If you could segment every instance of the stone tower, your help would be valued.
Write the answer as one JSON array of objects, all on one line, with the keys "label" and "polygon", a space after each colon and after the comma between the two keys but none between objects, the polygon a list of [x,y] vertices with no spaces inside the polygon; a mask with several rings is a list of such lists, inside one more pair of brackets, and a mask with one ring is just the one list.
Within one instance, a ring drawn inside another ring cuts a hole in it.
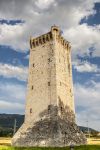
[{"label": "stone tower", "polygon": [[60,29],[56,26],[52,26],[50,32],[35,38],[30,38],[30,49],[29,70],[28,85],[26,103],[25,115],[25,119],[24,123],[14,136],[12,140],[12,145],[17,146],[65,146],[71,143],[76,144],[85,144],[86,140],[82,132],[78,128],[75,122],[74,100],[73,93],[72,74],[71,55],[71,47],[68,41],[65,40],[61,35]]}]

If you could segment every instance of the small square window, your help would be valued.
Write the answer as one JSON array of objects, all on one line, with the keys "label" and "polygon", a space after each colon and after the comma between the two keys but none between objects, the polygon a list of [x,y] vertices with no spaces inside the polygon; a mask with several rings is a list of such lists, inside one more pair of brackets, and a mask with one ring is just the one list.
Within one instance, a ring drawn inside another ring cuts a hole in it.
[{"label": "small square window", "polygon": [[30,108],[30,115],[32,112],[32,108]]},{"label": "small square window", "polygon": [[48,63],[50,63],[50,57],[48,60]]},{"label": "small square window", "polygon": [[33,84],[31,88],[33,91],[34,86],[33,88]]},{"label": "small square window", "polygon": [[63,112],[63,107],[61,105],[60,110],[61,108],[61,112]]},{"label": "small square window", "polygon": [[50,113],[51,107],[51,105],[48,105],[48,113]]},{"label": "small square window", "polygon": [[33,62],[33,68],[35,66]]},{"label": "small square window", "polygon": [[68,68],[70,71],[70,64],[68,64]]},{"label": "small square window", "polygon": [[50,86],[50,82],[48,82],[48,86]]}]

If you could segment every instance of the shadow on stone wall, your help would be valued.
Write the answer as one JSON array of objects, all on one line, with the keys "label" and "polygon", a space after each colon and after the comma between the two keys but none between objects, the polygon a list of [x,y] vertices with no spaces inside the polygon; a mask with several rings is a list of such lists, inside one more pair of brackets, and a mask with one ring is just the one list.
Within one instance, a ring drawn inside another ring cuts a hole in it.
[{"label": "shadow on stone wall", "polygon": [[25,132],[20,135],[20,138],[17,139],[13,145],[18,146],[65,146],[71,144],[71,143],[79,145],[82,144],[86,144],[86,139],[82,132],[80,131],[75,122],[75,115],[73,112],[68,106],[64,106],[63,102],[59,99],[59,106],[49,105],[48,108],[39,114],[40,120],[32,124],[31,125]]},{"label": "shadow on stone wall", "polygon": [[59,97],[59,105],[57,106],[52,105],[48,105],[48,108],[39,114],[39,117],[42,118],[47,118],[45,117],[49,118],[47,117],[54,119],[56,118],[56,120],[58,116],[62,118],[63,119],[65,119],[71,122],[75,122],[75,115],[72,110],[71,110],[69,106],[66,105],[65,107],[64,104]]}]

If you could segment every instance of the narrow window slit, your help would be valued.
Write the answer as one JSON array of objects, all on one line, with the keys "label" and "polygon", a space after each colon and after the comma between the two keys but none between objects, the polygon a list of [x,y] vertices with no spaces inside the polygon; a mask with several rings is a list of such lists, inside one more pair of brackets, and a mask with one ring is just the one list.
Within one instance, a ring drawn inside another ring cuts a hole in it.
[{"label": "narrow window slit", "polygon": [[32,108],[30,108],[30,115],[32,112]]},{"label": "narrow window slit", "polygon": [[33,68],[35,66],[33,62]]},{"label": "narrow window slit", "polygon": [[34,87],[33,84],[31,88],[33,91]]},{"label": "narrow window slit", "polygon": [[50,86],[50,82],[48,82],[48,86]]}]

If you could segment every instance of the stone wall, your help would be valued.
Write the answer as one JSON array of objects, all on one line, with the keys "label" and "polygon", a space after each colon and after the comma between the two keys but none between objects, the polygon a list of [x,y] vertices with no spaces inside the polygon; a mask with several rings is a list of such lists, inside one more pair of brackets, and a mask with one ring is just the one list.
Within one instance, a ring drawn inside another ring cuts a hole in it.
[{"label": "stone wall", "polygon": [[40,118],[38,114],[44,110],[47,106],[52,104],[57,106],[59,102],[59,98],[63,101],[64,105],[68,105],[74,112],[73,88],[72,85],[71,62],[70,57],[70,46],[68,41],[67,41],[61,36],[59,28],[55,27],[52,27],[50,32],[39,37],[30,39],[30,53],[29,70],[28,87],[26,103],[25,120],[27,122],[31,120],[36,121]]},{"label": "stone wall", "polygon": [[[26,146],[32,147],[30,146],[35,146],[60,147],[66,146],[71,144],[80,145],[86,144],[86,139],[84,135],[79,129],[75,123],[75,116],[68,106],[62,108],[62,110],[59,108],[61,108],[59,104],[59,106],[49,105],[49,111],[48,108],[39,114],[41,118],[40,120],[27,126],[26,130],[25,128],[25,124],[23,127],[25,129],[21,129],[19,132],[19,135],[15,136],[15,137],[12,142],[12,145],[17,146],[23,146],[28,147]],[[62,101],[61,103],[63,103]],[[60,111],[60,115],[59,113]]]},{"label": "stone wall", "polygon": [[12,140],[12,145],[17,146],[64,146],[68,145],[72,143],[78,145],[86,143],[86,139],[83,134],[78,128],[75,122],[74,100],[73,93],[72,75],[71,56],[70,52],[71,48],[69,42],[64,39],[61,35],[60,28],[53,26],[50,32],[39,37],[30,39],[30,49],[29,70],[29,74],[27,90],[26,106],[25,115],[25,121],[23,125],[19,130],[14,136]]},{"label": "stone wall", "polygon": [[[25,118],[26,122],[32,120],[36,121],[37,120],[39,119],[39,113],[43,111],[43,110],[47,108],[47,106],[51,104],[52,103],[56,103],[56,80],[55,63],[54,50],[52,40],[48,41],[47,41],[41,45],[34,47],[30,50],[30,58],[29,71],[28,88],[26,104],[26,111]],[[32,111],[30,114],[30,109],[32,109]]]}]

